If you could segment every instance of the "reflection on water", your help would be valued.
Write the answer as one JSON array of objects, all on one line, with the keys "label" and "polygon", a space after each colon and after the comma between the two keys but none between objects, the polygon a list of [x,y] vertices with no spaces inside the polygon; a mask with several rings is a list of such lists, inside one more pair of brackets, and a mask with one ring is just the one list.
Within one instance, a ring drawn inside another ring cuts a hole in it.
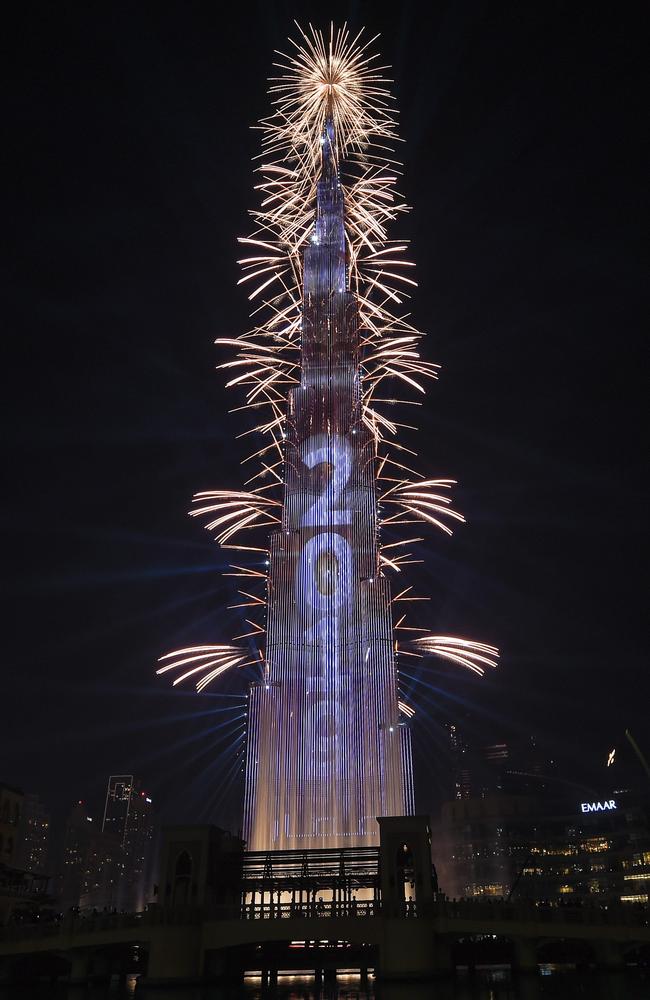
[{"label": "reflection on water", "polygon": [[611,974],[554,970],[543,966],[538,976],[513,977],[508,968],[480,970],[472,977],[459,973],[454,980],[415,984],[381,984],[371,981],[363,987],[359,976],[338,976],[336,986],[317,988],[312,976],[279,976],[277,988],[263,991],[259,981],[249,979],[242,987],[220,987],[138,988],[135,976],[103,987],[32,986],[0,987],[0,1000],[650,1000],[650,972],[632,972]]}]

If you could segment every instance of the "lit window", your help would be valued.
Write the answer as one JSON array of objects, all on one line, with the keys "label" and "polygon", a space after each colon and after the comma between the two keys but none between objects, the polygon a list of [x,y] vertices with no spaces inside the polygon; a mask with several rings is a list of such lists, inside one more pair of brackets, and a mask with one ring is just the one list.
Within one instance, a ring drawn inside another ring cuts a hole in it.
[{"label": "lit window", "polygon": [[611,847],[610,843],[607,839],[594,837],[582,842],[581,848],[588,853],[600,853],[606,851]]}]

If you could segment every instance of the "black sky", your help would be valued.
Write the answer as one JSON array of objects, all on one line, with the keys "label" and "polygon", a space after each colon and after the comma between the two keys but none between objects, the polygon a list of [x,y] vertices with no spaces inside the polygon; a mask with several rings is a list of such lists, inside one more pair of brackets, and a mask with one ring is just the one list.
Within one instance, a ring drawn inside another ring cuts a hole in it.
[{"label": "black sky", "polygon": [[263,4],[255,1],[223,13],[215,3],[26,6],[8,37],[4,233],[4,467],[7,474],[2,522],[5,576],[0,778],[37,792],[59,813],[81,796],[97,807],[109,772],[133,770],[144,778],[164,818],[237,824],[234,745],[241,746],[244,677],[230,678],[213,697],[175,691],[153,673],[156,657],[179,645],[228,639],[237,620],[223,610],[233,593],[219,550],[185,513],[194,490],[239,486],[242,418],[225,412],[239,401],[224,391],[214,339],[247,328],[247,296],[237,287],[236,236],[247,232],[259,135],[248,127],[267,112],[266,77],[295,16],[324,26],[332,16],[381,33],[380,48],[393,73],[401,120],[404,191],[413,211],[397,232],[412,240],[420,287],[412,303],[416,323],[428,332],[426,355],[444,368],[417,415],[421,471],[459,479],[458,506],[469,518],[451,540],[429,533],[411,580],[432,599],[423,618],[433,629],[496,642],[504,652],[499,673],[481,680],[422,664],[409,694],[420,708],[415,728],[420,806],[434,808],[446,778],[440,723],[455,717],[485,741],[534,733],[572,781],[595,781],[609,746],[620,745],[627,725],[649,751],[644,481],[646,472],[641,233],[645,190],[642,28],[622,6],[548,3]]}]

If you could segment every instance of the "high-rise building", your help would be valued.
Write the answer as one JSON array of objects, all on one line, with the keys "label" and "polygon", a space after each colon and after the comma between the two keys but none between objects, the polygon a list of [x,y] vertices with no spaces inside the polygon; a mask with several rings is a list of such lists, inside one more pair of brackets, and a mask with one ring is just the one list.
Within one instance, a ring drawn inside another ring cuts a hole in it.
[{"label": "high-rise building", "polygon": [[420,333],[403,306],[411,263],[400,256],[407,246],[388,236],[388,225],[407,209],[399,194],[391,143],[397,136],[391,96],[361,34],[352,37],[345,26],[325,36],[312,26],[300,36],[271,86],[275,111],[262,122],[261,202],[241,265],[253,305],[254,327],[236,338],[217,341],[236,349],[235,359],[225,362],[232,386],[245,387],[247,409],[256,415],[263,444],[246,459],[256,462],[248,490],[217,489],[197,493],[191,515],[204,517],[220,545],[245,552],[232,567],[234,576],[247,579],[240,608],[252,608],[241,646],[220,642],[178,649],[161,657],[158,674],[178,671],[174,684],[190,679],[200,692],[227,671],[254,665],[257,679],[249,689],[243,832],[250,850],[362,847],[379,844],[378,817],[411,815],[414,810],[409,720],[416,712],[399,694],[398,655],[438,656],[480,674],[497,663],[497,647],[470,639],[435,634],[407,623],[398,602],[420,600],[402,585],[392,595],[388,576],[414,560],[405,548],[420,538],[388,537],[398,525],[427,524],[450,534],[449,524],[464,520],[448,496],[454,480],[425,478],[411,468],[413,451],[395,440],[401,425],[391,408],[405,391],[424,392],[424,380],[436,377],[438,365],[419,356]]},{"label": "high-rise building", "polygon": [[53,903],[52,898],[49,894],[49,876],[47,872],[49,829],[49,817],[36,795],[26,794],[20,789],[0,782],[0,928],[13,919],[33,919],[41,907]]},{"label": "high-rise building", "polygon": [[448,724],[447,728],[449,736],[451,763],[450,773],[453,784],[452,794],[455,799],[465,799],[471,796],[471,771],[469,757],[469,748],[456,724]]},{"label": "high-rise building", "polygon": [[153,842],[153,824],[152,801],[133,775],[110,775],[108,783],[102,827],[103,832],[111,834],[120,844],[123,857],[123,868],[119,896],[120,908],[129,911],[141,910],[145,904],[148,891],[147,880]]},{"label": "high-rise building", "polygon": [[499,793],[445,803],[434,829],[434,857],[443,891],[452,896],[487,897],[512,897],[543,903],[647,903],[650,883],[650,798],[646,792],[607,789],[599,794],[559,791],[514,795]]},{"label": "high-rise building", "polygon": [[303,257],[303,305],[300,384],[289,391],[282,526],[270,539],[266,678],[250,689],[245,801],[244,835],[250,850],[377,845],[377,817],[409,814],[413,809],[410,732],[400,720],[388,579],[379,571],[375,442],[362,414],[358,302],[349,288],[345,224],[345,200],[337,168],[336,135],[329,119],[322,136],[315,228]]},{"label": "high-rise building", "polygon": [[24,793],[19,789],[0,782],[0,863],[13,867],[18,867],[19,861],[20,829],[21,819],[24,803]]},{"label": "high-rise building", "polygon": [[39,874],[44,874],[48,867],[51,821],[49,811],[34,793],[25,794],[19,831],[18,866],[27,871]]},{"label": "high-rise building", "polygon": [[461,800],[503,793],[514,795],[536,794],[546,790],[553,778],[556,769],[553,761],[541,751],[534,738],[511,737],[488,743],[472,734],[469,724],[453,722],[446,725],[449,738],[449,769],[450,785],[447,790],[451,797]]},{"label": "high-rise building", "polygon": [[80,800],[73,808],[66,823],[60,896],[63,909],[74,907],[99,910],[119,908],[120,900],[119,896],[124,868],[123,853],[119,840],[112,834],[101,830],[90,815],[84,803]]}]

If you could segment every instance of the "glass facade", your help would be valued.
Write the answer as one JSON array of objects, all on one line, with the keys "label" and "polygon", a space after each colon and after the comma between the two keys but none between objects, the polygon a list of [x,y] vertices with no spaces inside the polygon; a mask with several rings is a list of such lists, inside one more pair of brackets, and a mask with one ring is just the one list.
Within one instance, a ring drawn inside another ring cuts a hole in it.
[{"label": "glass facade", "polygon": [[330,121],[324,130],[315,224],[303,256],[302,323],[300,384],[289,391],[285,448],[284,501],[281,529],[271,537],[268,590],[267,671],[265,679],[250,689],[244,821],[244,836],[250,850],[371,846],[379,843],[378,816],[410,814],[413,810],[410,733],[400,720],[388,581],[379,571],[375,442],[362,417],[359,319],[357,297],[349,290],[344,193],[339,178],[334,130]]},{"label": "glass facade", "polygon": [[482,798],[451,802],[444,805],[434,841],[434,859],[440,870],[442,889],[452,896],[505,896],[545,903],[608,904],[626,902],[647,903],[650,886],[650,798],[645,794],[629,790],[616,790],[588,803],[558,797],[493,794]]},{"label": "glass facade", "polygon": [[120,908],[129,911],[137,911],[143,908],[148,894],[147,879],[153,843],[153,824],[152,801],[132,775],[113,775],[109,777],[104,813],[102,831],[114,837],[120,844],[122,851],[122,871],[119,896]]}]

